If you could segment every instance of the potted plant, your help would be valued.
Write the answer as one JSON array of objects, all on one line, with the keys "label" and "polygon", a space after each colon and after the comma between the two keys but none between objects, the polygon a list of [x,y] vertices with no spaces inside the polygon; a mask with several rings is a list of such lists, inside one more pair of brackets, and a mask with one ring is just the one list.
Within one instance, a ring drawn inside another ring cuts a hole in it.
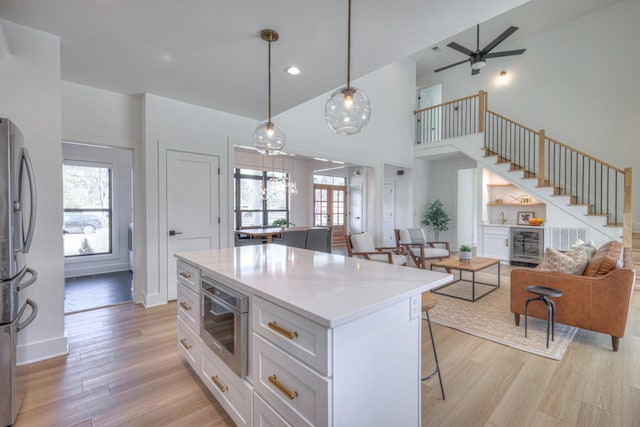
[{"label": "potted plant", "polygon": [[472,258],[472,250],[471,246],[467,245],[461,245],[459,249],[459,254],[458,252],[459,260],[462,262],[470,262]]},{"label": "potted plant", "polygon": [[449,230],[448,226],[451,219],[444,209],[442,202],[438,198],[435,201],[428,205],[427,209],[423,218],[422,224],[432,227],[434,234],[435,242],[439,242],[439,232]]},{"label": "potted plant", "polygon": [[291,225],[291,226],[295,226],[296,225],[290,222],[285,218],[280,218],[278,219],[277,219],[272,222],[272,227],[279,227],[283,230],[287,227]]}]

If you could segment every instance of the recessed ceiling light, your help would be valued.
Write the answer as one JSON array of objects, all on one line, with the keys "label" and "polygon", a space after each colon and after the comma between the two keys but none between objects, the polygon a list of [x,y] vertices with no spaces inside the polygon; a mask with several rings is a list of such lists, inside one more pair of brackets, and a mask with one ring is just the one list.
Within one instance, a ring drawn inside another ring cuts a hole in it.
[{"label": "recessed ceiling light", "polygon": [[298,66],[294,65],[291,65],[287,67],[286,66],[285,70],[288,74],[293,75],[298,75],[302,73],[302,69]]}]

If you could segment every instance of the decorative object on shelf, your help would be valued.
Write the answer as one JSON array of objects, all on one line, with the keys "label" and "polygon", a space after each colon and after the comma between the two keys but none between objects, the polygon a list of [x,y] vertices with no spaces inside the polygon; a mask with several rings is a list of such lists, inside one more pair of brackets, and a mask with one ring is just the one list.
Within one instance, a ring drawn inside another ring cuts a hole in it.
[{"label": "decorative object on shelf", "polygon": [[532,201],[531,196],[530,196],[527,194],[523,194],[521,195],[516,197],[512,196],[510,196],[512,199],[518,203],[524,204],[528,204],[532,203]]},{"label": "decorative object on shelf", "polygon": [[545,219],[541,218],[531,217],[533,218],[529,219],[528,224],[534,226],[539,226],[543,224],[544,220]]},{"label": "decorative object on shelf", "polygon": [[461,247],[460,245],[458,256],[460,261],[463,262],[470,262],[473,258],[471,246],[467,245],[462,245]]},{"label": "decorative object on shelf", "polygon": [[347,55],[347,82],[346,86],[338,89],[332,93],[325,106],[325,118],[330,128],[336,133],[340,135],[354,135],[361,131],[367,124],[370,118],[371,112],[369,99],[363,91],[350,85],[350,65],[351,43],[351,0],[348,0],[348,20]]},{"label": "decorative object on shelf", "polygon": [[497,204],[501,204],[503,203],[503,199],[501,198],[497,198],[494,203]]},{"label": "decorative object on shelf", "polygon": [[533,219],[535,215],[534,212],[518,212],[517,215],[517,224],[520,225],[529,225],[529,222],[532,217]]},{"label": "decorative object on shelf", "polygon": [[448,226],[451,219],[444,209],[444,206],[440,200],[436,199],[435,201],[428,205],[427,209],[423,218],[422,224],[432,227],[434,234],[434,241],[439,243],[439,232],[449,230]]},{"label": "decorative object on shelf", "polygon": [[255,129],[253,138],[256,149],[261,153],[267,155],[276,155],[280,153],[285,146],[286,137],[283,131],[271,121],[271,43],[277,41],[279,37],[278,33],[274,30],[270,29],[263,29],[260,34],[262,39],[268,42],[268,120],[262,123]]}]

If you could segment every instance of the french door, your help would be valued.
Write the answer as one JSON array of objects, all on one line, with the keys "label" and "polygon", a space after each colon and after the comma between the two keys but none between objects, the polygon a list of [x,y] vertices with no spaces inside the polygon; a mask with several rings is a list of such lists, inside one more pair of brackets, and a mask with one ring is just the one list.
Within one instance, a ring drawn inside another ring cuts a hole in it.
[{"label": "french door", "polygon": [[314,184],[314,226],[323,226],[332,227],[332,244],[343,243],[346,231],[346,187],[322,184]]}]

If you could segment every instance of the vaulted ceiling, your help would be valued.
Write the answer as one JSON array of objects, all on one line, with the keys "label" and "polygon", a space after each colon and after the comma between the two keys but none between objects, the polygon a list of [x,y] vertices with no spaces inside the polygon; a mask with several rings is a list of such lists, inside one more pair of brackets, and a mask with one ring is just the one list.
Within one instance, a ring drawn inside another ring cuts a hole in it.
[{"label": "vaulted ceiling", "polygon": [[[260,29],[271,28],[279,31],[280,39],[272,45],[272,69],[273,113],[276,114],[346,83],[347,0],[300,1],[288,0],[267,1],[171,0],[1,0],[0,18],[57,35],[61,38],[62,80],[127,94],[151,93],[260,120],[266,119],[267,91],[267,45],[259,36]],[[474,46],[474,26],[521,4],[527,0],[395,0],[352,0],[352,78],[356,78],[412,54],[419,67],[418,73],[461,59],[455,52],[445,52],[448,39]],[[547,9],[541,16],[554,9],[555,21],[541,20],[517,11],[528,5],[486,23],[482,30],[490,40],[509,25],[521,25],[521,29],[510,42],[538,30],[543,21],[548,26],[615,0],[531,0],[530,5],[538,4]],[[303,74],[294,77],[284,73],[285,67],[292,64],[302,66]],[[429,47],[439,44],[442,52],[436,56]]]}]

